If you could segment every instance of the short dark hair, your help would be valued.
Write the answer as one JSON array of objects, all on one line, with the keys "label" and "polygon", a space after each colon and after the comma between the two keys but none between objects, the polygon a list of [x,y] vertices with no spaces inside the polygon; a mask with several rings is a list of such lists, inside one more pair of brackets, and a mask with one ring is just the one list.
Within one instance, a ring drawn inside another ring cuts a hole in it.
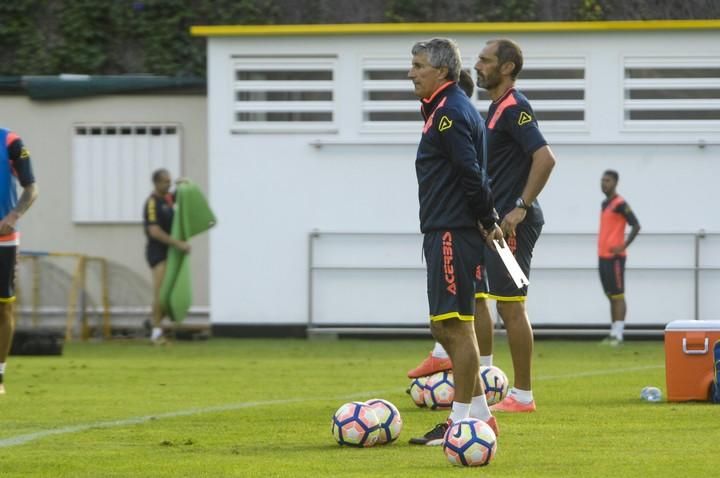
[{"label": "short dark hair", "polygon": [[514,81],[523,68],[523,54],[519,45],[515,42],[509,39],[497,39],[486,42],[489,44],[497,44],[497,55],[499,67],[506,63],[510,62],[514,63],[515,66],[511,74],[511,76]]},{"label": "short dark hair", "polygon": [[168,170],[164,168],[160,168],[160,169],[155,170],[152,175],[152,179],[153,183],[157,183],[160,179],[162,175],[166,174],[168,175],[170,174]]},{"label": "short dark hair", "polygon": [[458,85],[469,98],[473,97],[475,83],[472,78],[471,74],[466,70],[461,70],[458,81]]},{"label": "short dark hair", "polygon": [[619,175],[618,172],[614,170],[608,169],[602,174],[604,175],[612,177],[617,183],[619,179]]}]

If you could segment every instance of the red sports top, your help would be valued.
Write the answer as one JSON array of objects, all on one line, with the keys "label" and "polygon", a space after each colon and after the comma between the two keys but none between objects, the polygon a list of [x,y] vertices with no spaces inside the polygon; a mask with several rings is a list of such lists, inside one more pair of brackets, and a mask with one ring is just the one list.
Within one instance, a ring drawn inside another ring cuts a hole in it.
[{"label": "red sports top", "polygon": [[600,219],[600,224],[598,236],[598,254],[600,258],[611,258],[619,256],[622,257],[626,256],[626,251],[616,254],[610,251],[614,246],[623,246],[625,242],[625,231],[627,224],[633,225],[637,224],[637,220],[622,196],[616,194],[613,198],[603,202]]}]

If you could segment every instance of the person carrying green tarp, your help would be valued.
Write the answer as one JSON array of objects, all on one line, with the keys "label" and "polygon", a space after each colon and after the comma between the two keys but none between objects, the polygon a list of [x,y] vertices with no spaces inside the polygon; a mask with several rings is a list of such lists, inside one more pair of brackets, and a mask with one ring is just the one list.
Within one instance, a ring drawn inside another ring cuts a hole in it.
[{"label": "person carrying green tarp", "polygon": [[[216,223],[216,219],[207,202],[206,198],[197,186],[188,181],[179,184],[176,193],[176,213],[172,222],[171,237],[181,241],[186,242],[192,237],[207,231]],[[168,254],[167,269],[160,290],[160,304],[163,309],[173,321],[182,322],[186,317],[192,303],[192,290],[190,264],[188,255],[178,249],[172,248]]]},{"label": "person carrying green tarp", "polygon": [[217,222],[201,191],[187,179],[178,180],[175,193],[170,193],[171,178],[168,170],[160,169],[153,173],[154,190],[145,203],[144,212],[144,227],[148,241],[146,249],[146,258],[152,270],[154,295],[153,306],[153,325],[151,339],[154,344],[164,344],[161,324],[163,317],[167,315],[177,323],[184,320],[192,302],[192,290],[189,260],[187,256],[190,251],[189,238],[207,230]]}]

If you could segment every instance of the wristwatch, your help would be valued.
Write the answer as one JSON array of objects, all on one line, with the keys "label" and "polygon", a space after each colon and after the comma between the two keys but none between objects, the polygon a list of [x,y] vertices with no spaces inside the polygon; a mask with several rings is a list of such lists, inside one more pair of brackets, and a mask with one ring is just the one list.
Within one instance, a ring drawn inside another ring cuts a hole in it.
[{"label": "wristwatch", "polygon": [[522,197],[518,197],[516,200],[515,205],[516,208],[525,209],[527,210],[530,206],[527,204],[525,202]]}]

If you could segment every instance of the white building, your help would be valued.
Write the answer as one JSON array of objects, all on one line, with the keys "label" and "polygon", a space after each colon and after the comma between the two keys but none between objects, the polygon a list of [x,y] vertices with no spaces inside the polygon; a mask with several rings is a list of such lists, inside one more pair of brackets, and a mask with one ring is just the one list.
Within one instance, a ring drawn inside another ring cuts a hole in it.
[{"label": "white building", "polygon": [[[720,219],[714,193],[720,177],[720,21],[626,22],[501,24],[425,24],[250,26],[198,26],[192,33],[208,37],[208,103],[209,189],[220,222],[210,237],[210,316],[216,333],[246,335],[265,331],[304,333],[306,326],[426,327],[427,313],[414,161],[422,123],[407,75],[413,42],[435,36],[456,38],[469,69],[487,39],[510,36],[523,47],[526,64],[517,86],[528,95],[559,163],[540,199],[547,223],[536,250],[528,303],[535,327],[607,327],[610,311],[597,277],[596,234],[601,200],[600,176],[608,167],[620,171],[619,189],[637,213],[644,230],[629,251],[627,278],[628,327],[658,327],[674,319],[715,318],[713,295],[720,285]],[[487,98],[474,99],[481,113],[487,110]],[[702,229],[710,233],[701,238],[695,234]]]}]

